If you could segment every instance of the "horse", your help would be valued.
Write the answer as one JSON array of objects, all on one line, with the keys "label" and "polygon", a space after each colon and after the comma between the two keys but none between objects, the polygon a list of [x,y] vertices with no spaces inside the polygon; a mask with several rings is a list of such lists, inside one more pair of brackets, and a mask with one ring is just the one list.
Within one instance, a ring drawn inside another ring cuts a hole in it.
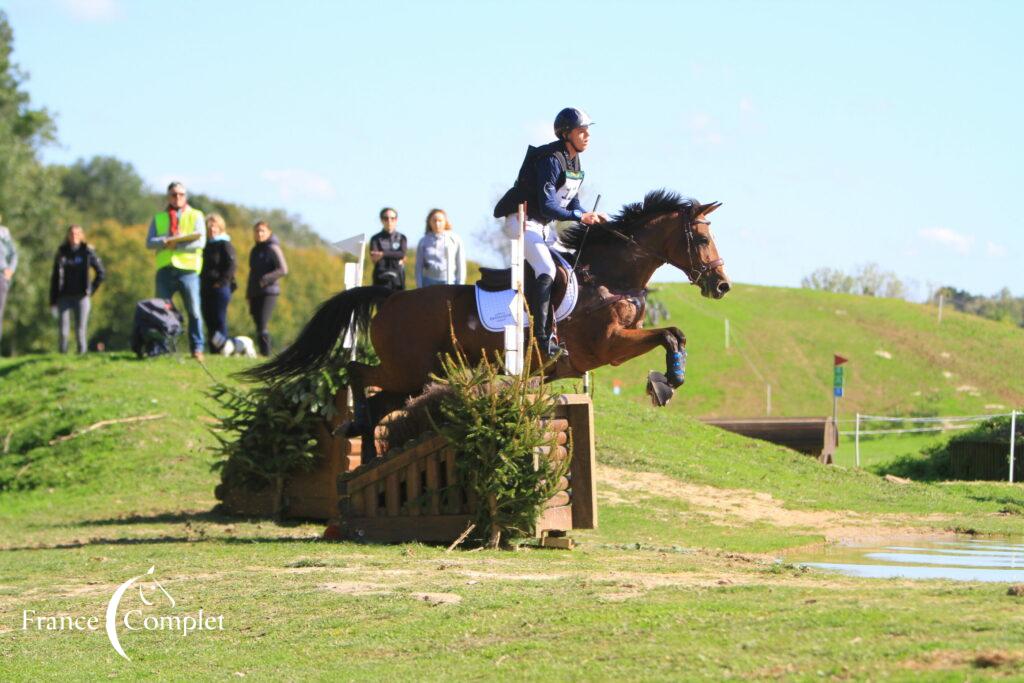
[{"label": "horse", "polygon": [[[579,281],[579,298],[571,316],[557,324],[557,335],[567,351],[546,366],[544,381],[582,376],[585,372],[608,364],[617,365],[662,346],[667,356],[660,405],[684,382],[685,335],[677,326],[643,330],[646,286],[656,269],[666,263],[680,269],[705,297],[721,299],[732,287],[712,235],[708,217],[721,203],[704,204],[664,189],[648,193],[643,201],[627,205],[610,221],[589,226],[578,224],[560,234],[562,246],[576,252],[574,265]],[[323,366],[337,351],[339,338],[354,321],[360,331],[368,331],[380,364],[373,366],[354,361],[347,365],[348,380],[357,409],[367,409],[366,390],[369,386],[405,398],[417,394],[440,369],[440,359],[458,347],[470,362],[493,357],[505,347],[503,333],[487,331],[478,319],[473,285],[442,285],[400,292],[377,286],[359,287],[343,291],[322,304],[291,345],[272,359],[241,374],[250,379],[273,381],[305,374]],[[370,405],[369,428],[381,417]],[[565,287],[565,271],[561,271],[555,290]]]}]

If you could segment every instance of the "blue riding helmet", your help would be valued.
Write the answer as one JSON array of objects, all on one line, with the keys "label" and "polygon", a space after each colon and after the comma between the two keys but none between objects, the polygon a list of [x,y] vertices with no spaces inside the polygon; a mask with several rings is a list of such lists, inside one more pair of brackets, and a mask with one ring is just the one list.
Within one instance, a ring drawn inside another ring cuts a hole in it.
[{"label": "blue riding helmet", "polygon": [[562,139],[564,135],[578,127],[585,127],[593,125],[593,121],[584,111],[574,108],[565,108],[558,113],[554,122],[554,132],[559,139]]}]

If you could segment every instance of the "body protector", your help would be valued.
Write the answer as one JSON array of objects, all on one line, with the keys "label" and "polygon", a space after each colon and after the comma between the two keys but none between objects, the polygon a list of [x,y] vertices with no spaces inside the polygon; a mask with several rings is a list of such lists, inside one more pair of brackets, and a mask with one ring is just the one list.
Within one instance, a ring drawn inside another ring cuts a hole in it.
[{"label": "body protector", "polygon": [[579,155],[569,160],[563,140],[558,140],[539,147],[529,146],[514,184],[496,204],[493,215],[497,218],[515,214],[520,203],[527,201],[528,218],[544,225],[554,219],[544,215],[540,199],[543,192],[543,179],[536,178],[535,167],[537,161],[546,156],[553,156],[561,169],[556,184],[557,201],[562,209],[567,209],[578,194],[584,178],[584,173],[581,169]]}]

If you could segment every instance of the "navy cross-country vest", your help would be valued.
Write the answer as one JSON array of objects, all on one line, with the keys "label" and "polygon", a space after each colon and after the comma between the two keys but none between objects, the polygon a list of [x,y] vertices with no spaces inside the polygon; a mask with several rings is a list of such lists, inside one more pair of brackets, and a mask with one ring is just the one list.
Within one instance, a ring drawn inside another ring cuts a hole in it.
[{"label": "navy cross-country vest", "polygon": [[539,214],[540,207],[535,206],[541,190],[540,180],[535,177],[534,164],[543,156],[552,156],[557,160],[561,170],[556,185],[560,205],[565,209],[578,193],[585,175],[580,166],[580,154],[570,160],[566,152],[564,140],[557,140],[539,147],[529,146],[514,184],[502,197],[496,205],[493,213],[494,217],[499,218],[515,213],[520,203],[527,201],[529,218],[543,223],[547,222]]}]

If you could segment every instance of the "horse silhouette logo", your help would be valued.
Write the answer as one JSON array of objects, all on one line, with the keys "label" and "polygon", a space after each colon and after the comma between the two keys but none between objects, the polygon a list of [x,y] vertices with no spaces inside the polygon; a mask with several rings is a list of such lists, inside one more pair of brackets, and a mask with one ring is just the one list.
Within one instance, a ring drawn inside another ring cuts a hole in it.
[{"label": "horse silhouette logo", "polygon": [[[106,609],[106,632],[113,647],[118,654],[127,660],[131,661],[124,651],[120,643],[117,631],[117,611],[124,594],[140,579],[147,576],[153,576],[155,571],[155,564],[143,575],[133,577],[121,584],[115,591]],[[161,592],[169,602],[171,608],[175,607],[176,601],[154,577],[150,584],[138,583],[139,596],[142,603],[148,607],[157,604],[146,597],[147,588],[154,597]]]}]

